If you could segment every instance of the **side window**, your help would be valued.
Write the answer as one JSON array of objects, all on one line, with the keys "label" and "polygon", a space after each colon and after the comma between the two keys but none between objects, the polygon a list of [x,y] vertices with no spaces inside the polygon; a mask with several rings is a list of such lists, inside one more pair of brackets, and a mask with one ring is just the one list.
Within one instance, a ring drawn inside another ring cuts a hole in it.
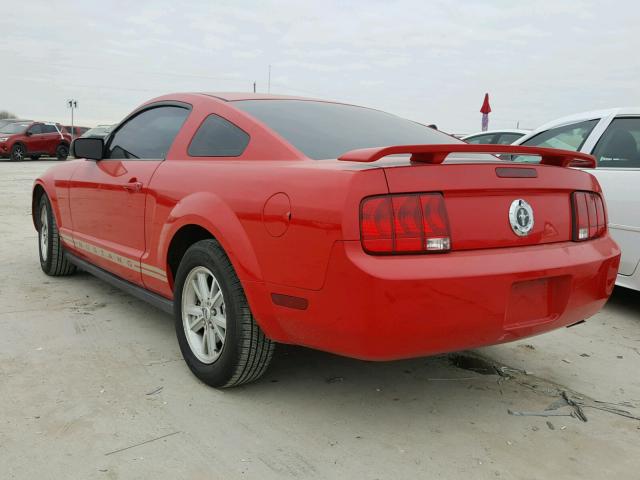
[{"label": "side window", "polygon": [[519,138],[523,136],[522,134],[516,133],[501,133],[499,139],[497,143],[503,145],[507,145],[511,144]]},{"label": "side window", "polygon": [[465,140],[467,143],[474,144],[489,144],[493,143],[493,140],[494,134],[487,134],[483,135],[479,135],[471,137]]},{"label": "side window", "polygon": [[249,142],[249,135],[238,127],[218,115],[212,114],[207,117],[195,134],[188,148],[188,155],[196,157],[234,157],[239,156],[243,153]]},{"label": "side window", "polygon": [[42,133],[57,133],[57,130],[54,125],[48,125],[44,124],[43,126],[42,124]]},{"label": "side window", "polygon": [[595,147],[593,153],[597,160],[599,167],[622,168],[640,168],[640,118],[616,118],[611,123],[598,142]]},{"label": "side window", "polygon": [[29,130],[30,133],[36,135],[34,134],[39,134],[43,133],[43,125],[41,124],[34,124]]},{"label": "side window", "polygon": [[126,122],[112,137],[107,148],[106,158],[119,159],[164,159],[173,142],[189,113],[187,108],[175,106],[158,106],[143,111]]}]

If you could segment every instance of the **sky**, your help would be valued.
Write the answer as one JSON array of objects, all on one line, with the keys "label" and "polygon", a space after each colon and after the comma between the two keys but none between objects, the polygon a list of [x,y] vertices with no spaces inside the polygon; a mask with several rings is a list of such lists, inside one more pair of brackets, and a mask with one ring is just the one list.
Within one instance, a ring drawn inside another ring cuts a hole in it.
[{"label": "sky", "polygon": [[440,129],[454,133],[470,133],[481,129],[480,109],[485,92],[491,94],[490,128],[533,128],[561,116],[599,108],[640,105],[640,4],[637,0],[437,1],[250,1],[246,0],[162,1],[130,1],[0,0],[0,110],[6,109],[23,118],[71,123],[65,100],[77,99],[76,124],[90,126],[118,121],[144,101],[166,93],[190,91],[252,91],[254,81],[259,92],[267,92],[271,64],[270,92],[342,101],[377,108],[424,123],[436,123]]}]

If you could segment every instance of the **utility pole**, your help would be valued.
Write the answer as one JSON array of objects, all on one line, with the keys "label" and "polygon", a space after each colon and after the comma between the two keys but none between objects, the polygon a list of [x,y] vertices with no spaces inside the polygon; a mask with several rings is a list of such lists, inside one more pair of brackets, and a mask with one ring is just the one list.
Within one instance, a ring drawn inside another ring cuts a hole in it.
[{"label": "utility pole", "polygon": [[270,93],[271,77],[271,64],[269,64],[268,67],[268,93]]},{"label": "utility pole", "polygon": [[72,140],[73,140],[75,136],[74,121],[74,110],[78,108],[78,104],[77,100],[73,99],[69,99],[68,101],[67,99],[67,107],[71,109],[71,136]]}]

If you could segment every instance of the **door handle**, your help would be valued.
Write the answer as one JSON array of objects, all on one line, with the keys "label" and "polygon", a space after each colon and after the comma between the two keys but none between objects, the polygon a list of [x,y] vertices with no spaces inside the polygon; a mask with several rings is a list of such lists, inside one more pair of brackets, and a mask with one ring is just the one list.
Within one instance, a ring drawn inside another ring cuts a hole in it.
[{"label": "door handle", "polygon": [[123,185],[123,188],[129,192],[134,193],[140,192],[142,190],[142,186],[143,186],[142,182],[136,181],[134,179],[128,183]]}]

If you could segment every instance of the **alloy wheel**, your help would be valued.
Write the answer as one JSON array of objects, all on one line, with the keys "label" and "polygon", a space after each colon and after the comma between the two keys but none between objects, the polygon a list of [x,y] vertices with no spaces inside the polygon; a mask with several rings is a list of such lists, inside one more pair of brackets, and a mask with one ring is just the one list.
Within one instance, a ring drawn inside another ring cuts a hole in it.
[{"label": "alloy wheel", "polygon": [[226,311],[223,293],[219,282],[209,269],[201,265],[192,269],[188,274],[183,286],[182,299],[182,320],[186,338],[190,348],[199,361],[206,364],[214,363],[220,355],[224,346],[226,334]]},{"label": "alloy wheel", "polygon": [[45,263],[47,259],[48,247],[48,237],[49,233],[48,222],[47,208],[43,205],[41,209],[40,216],[40,228],[39,232],[40,238],[40,249],[42,258]]}]

